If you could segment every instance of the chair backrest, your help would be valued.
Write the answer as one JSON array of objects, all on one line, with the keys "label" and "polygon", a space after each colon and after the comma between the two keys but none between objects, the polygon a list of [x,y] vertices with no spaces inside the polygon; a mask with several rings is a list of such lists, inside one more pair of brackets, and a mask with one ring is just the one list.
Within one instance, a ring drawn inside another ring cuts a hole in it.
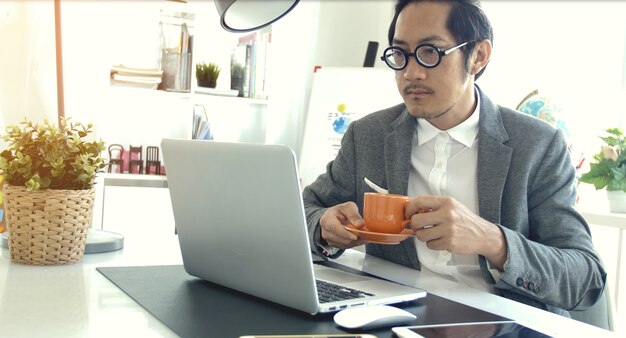
[{"label": "chair backrest", "polygon": [[609,290],[609,285],[607,280],[603,293],[594,305],[582,311],[574,311],[576,310],[569,311],[570,316],[574,319],[591,325],[612,331],[615,331],[614,321],[615,309]]},{"label": "chair backrest", "polygon": [[586,310],[578,311],[569,311],[571,317],[576,320],[598,327],[609,330],[614,331],[613,316],[614,312],[608,290],[605,288],[603,294],[595,304]]},{"label": "chair backrest", "polygon": [[130,145],[129,147],[129,151],[130,155],[129,158],[132,160],[134,160],[132,156],[134,155],[132,154],[137,154],[136,160],[142,160],[142,150],[143,146],[134,146]]},{"label": "chair backrest", "polygon": [[147,146],[146,151],[146,160],[149,161],[159,161],[159,148],[156,146]]},{"label": "chair backrest", "polygon": [[108,147],[108,151],[109,159],[120,159],[123,157],[124,149],[122,145],[118,144],[112,144]]}]

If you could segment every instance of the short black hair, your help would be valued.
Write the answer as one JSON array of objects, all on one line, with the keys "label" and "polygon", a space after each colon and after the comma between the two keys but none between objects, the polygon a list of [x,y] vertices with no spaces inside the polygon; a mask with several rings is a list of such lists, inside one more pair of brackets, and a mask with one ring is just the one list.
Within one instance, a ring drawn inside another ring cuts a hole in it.
[{"label": "short black hair", "polygon": [[[395,34],[395,28],[399,14],[409,3],[428,2],[434,2],[447,3],[451,5],[451,9],[447,21],[447,28],[456,40],[457,43],[472,41],[462,48],[464,56],[465,71],[469,71],[468,61],[477,41],[484,40],[488,40],[493,43],[493,30],[489,20],[481,7],[480,0],[398,0],[395,6],[395,13],[390,25],[388,35],[389,45],[392,45]],[[478,79],[485,70],[486,66],[475,75],[475,79]]]}]

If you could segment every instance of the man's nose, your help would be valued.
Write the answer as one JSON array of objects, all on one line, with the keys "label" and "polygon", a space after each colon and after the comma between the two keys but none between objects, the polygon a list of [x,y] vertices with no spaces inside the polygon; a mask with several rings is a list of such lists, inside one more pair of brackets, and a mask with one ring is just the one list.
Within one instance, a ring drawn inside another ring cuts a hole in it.
[{"label": "man's nose", "polygon": [[413,56],[408,58],[408,63],[404,71],[404,78],[409,81],[424,80],[426,77],[427,68],[418,63],[415,57]]}]

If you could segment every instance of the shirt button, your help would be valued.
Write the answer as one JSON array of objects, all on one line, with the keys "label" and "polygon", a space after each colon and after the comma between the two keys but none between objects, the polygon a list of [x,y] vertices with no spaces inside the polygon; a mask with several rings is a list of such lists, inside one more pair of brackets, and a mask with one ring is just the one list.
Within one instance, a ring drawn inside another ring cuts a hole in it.
[{"label": "shirt button", "polygon": [[519,277],[516,280],[516,285],[518,286],[522,286],[524,282],[523,278]]}]

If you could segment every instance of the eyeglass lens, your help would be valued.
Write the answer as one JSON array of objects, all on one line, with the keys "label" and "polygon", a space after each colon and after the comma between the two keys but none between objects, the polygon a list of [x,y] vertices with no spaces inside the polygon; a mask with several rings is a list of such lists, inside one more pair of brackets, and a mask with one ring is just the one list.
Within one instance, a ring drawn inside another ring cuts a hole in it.
[{"label": "eyeglass lens", "polygon": [[[437,65],[440,61],[440,53],[435,47],[428,45],[421,45],[416,49],[415,54],[418,62],[424,66],[429,67]],[[409,54],[399,47],[390,47],[385,53],[385,60],[390,67],[396,69],[400,69],[404,68],[407,62],[407,57],[414,54]]]}]

